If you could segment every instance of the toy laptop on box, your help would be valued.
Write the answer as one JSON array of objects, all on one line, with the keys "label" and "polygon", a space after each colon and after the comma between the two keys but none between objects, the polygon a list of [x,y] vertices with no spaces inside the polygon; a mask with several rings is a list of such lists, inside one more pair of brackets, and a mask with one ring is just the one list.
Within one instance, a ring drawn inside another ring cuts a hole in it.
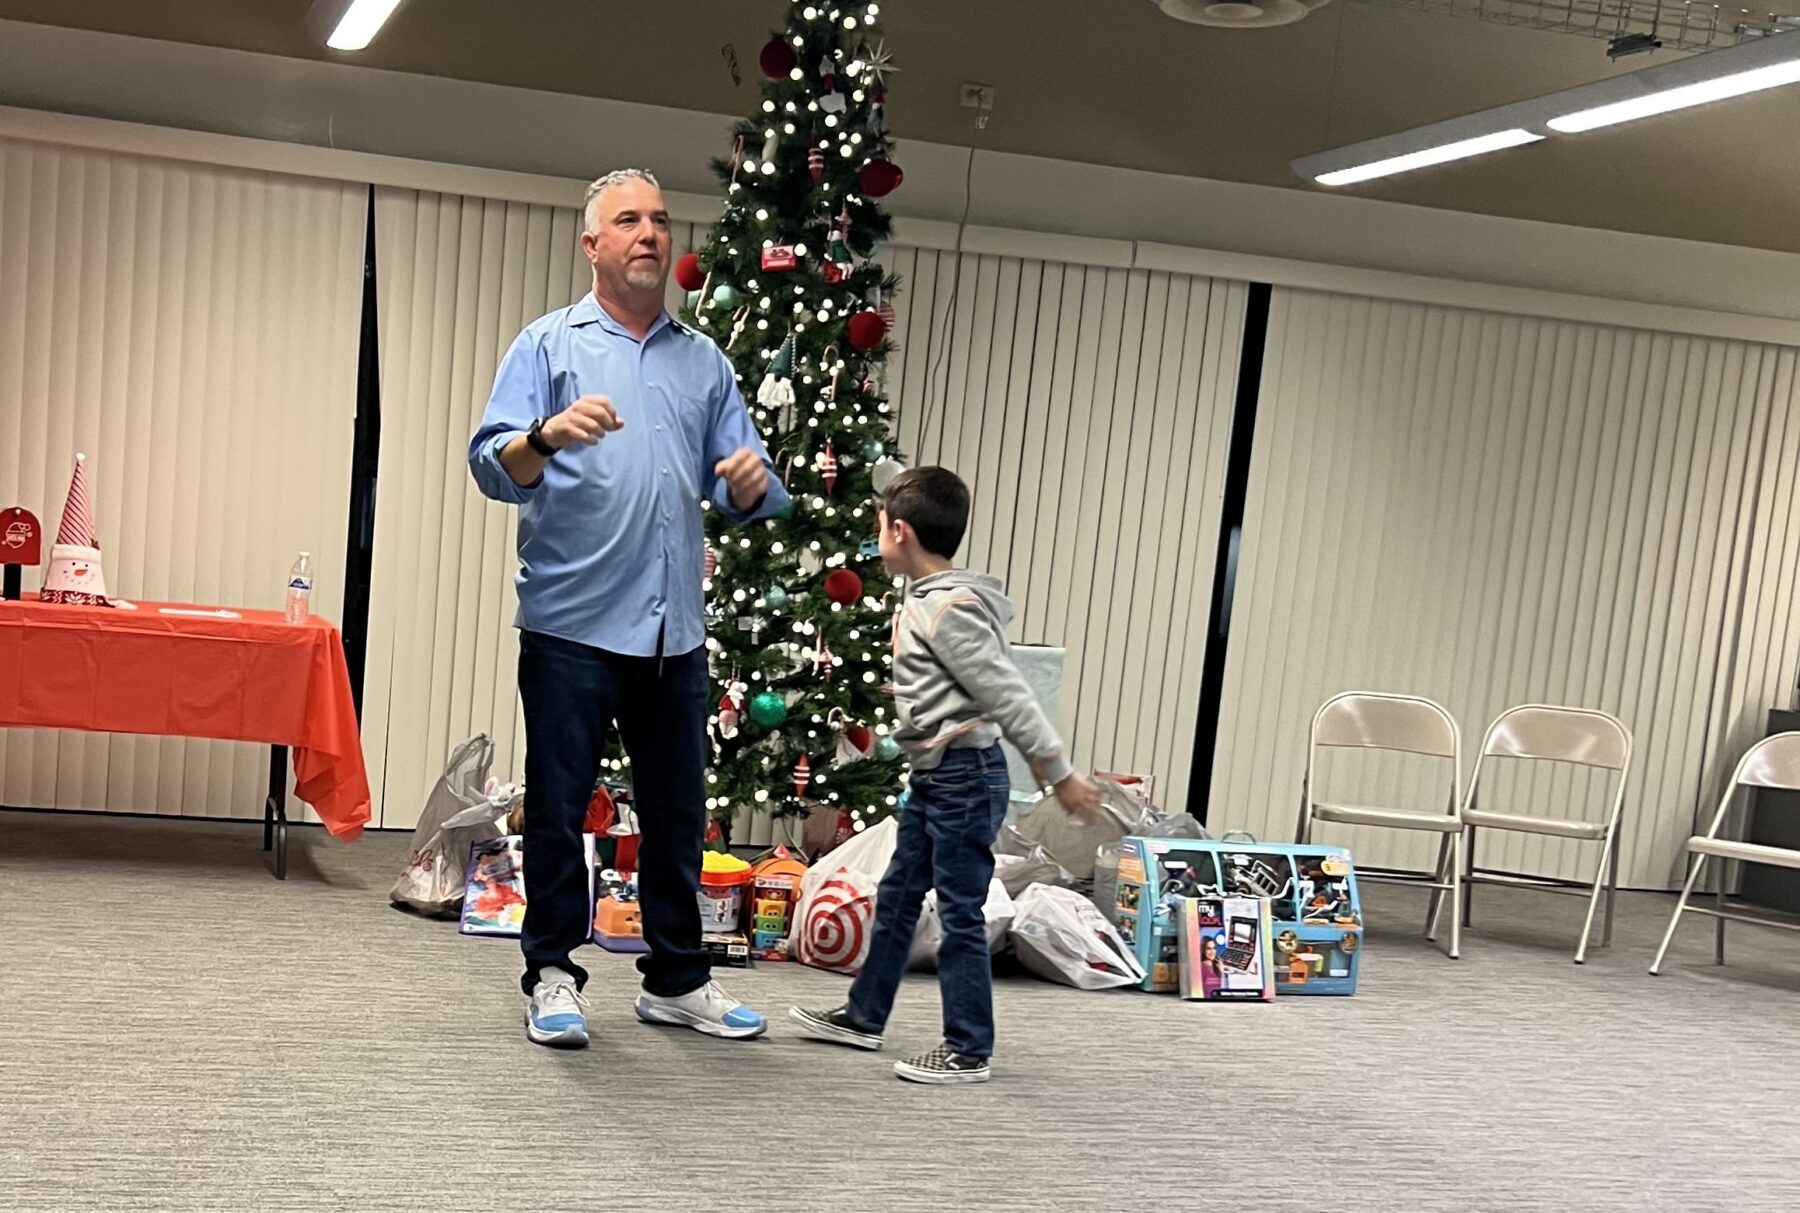
[{"label": "toy laptop on box", "polygon": [[1179,993],[1184,999],[1216,1001],[1271,1000],[1276,996],[1271,929],[1271,904],[1266,897],[1181,897],[1178,910],[1179,949]]},{"label": "toy laptop on box", "polygon": [[1121,841],[1114,922],[1146,971],[1145,990],[1177,991],[1180,972],[1180,900],[1185,897],[1232,896],[1268,898],[1271,908],[1275,989],[1278,994],[1354,994],[1364,925],[1350,852],[1329,846],[1128,837]]}]

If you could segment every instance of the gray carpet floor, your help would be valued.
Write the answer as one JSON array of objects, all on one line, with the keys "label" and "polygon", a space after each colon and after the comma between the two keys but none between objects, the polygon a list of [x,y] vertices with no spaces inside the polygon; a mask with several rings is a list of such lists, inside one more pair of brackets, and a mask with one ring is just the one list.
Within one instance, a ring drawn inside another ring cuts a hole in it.
[{"label": "gray carpet floor", "polygon": [[[389,909],[384,894],[406,851],[404,835],[374,835],[349,848],[301,829],[288,882],[271,879],[252,826],[0,812],[0,1211],[279,1210],[898,1210],[1784,1210],[1800,1206],[1800,1087],[1791,1028],[1800,1009],[1800,946],[1787,934],[1734,926],[1731,964],[1712,965],[1710,921],[1690,919],[1663,978],[1644,972],[1673,899],[1628,894],[1616,943],[1577,969],[1568,958],[1581,907],[1577,899],[1483,889],[1461,962],[1450,962],[1416,938],[1424,897],[1411,890],[1370,890],[1371,930],[1359,996],[1222,1007],[1133,992],[1081,993],[1013,974],[999,981],[996,1079],[984,1088],[917,1088],[892,1078],[890,1057],[803,1043],[778,1018],[790,1003],[832,1004],[847,988],[843,978],[784,964],[724,976],[730,987],[776,1020],[767,1040],[737,1044],[638,1025],[629,1010],[635,979],[628,960],[592,952],[594,1047],[576,1054],[540,1050],[522,1039],[516,948]],[[926,1048],[937,1041],[937,994],[929,977],[905,985],[889,1050]]]}]

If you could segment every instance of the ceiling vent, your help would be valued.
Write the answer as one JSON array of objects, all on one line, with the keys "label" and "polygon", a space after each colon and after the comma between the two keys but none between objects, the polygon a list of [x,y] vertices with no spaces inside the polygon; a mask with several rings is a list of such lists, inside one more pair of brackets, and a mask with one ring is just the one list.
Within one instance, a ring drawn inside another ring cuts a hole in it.
[{"label": "ceiling vent", "polygon": [[1266,28],[1287,25],[1297,22],[1330,0],[1153,0],[1166,15],[1187,23],[1219,28],[1236,29]]}]

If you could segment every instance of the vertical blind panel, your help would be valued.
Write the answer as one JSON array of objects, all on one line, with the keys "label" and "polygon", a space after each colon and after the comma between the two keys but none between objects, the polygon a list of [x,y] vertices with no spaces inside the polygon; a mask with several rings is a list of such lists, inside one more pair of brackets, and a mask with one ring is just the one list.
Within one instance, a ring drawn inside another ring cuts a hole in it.
[{"label": "vertical blind panel", "polygon": [[[1793,526],[1796,391],[1792,349],[1281,289],[1274,292],[1212,795],[1214,823],[1275,839],[1293,836],[1311,715],[1326,697],[1347,689],[1416,693],[1442,702],[1460,722],[1468,771],[1487,725],[1504,708],[1531,701],[1593,707],[1617,714],[1635,734],[1636,758],[1624,812],[1623,881],[1658,889],[1671,883],[1694,818],[1794,678],[1792,584],[1800,529]],[[1609,774],[1557,764],[1500,762],[1483,778],[1485,808],[1597,818],[1608,806]],[[1332,799],[1438,808],[1443,801],[1429,762],[1335,752],[1323,763],[1320,793]],[[1483,867],[1591,879],[1597,848],[1551,837],[1484,831],[1480,843]],[[1320,836],[1352,845],[1368,864],[1428,867],[1436,857],[1434,838],[1323,825]]]},{"label": "vertical blind panel", "polygon": [[1058,721],[1078,766],[1155,774],[1165,803],[1185,805],[1246,287],[1204,278],[908,249],[889,263],[907,279],[896,306],[903,348],[888,370],[898,407],[898,435],[913,464],[943,463],[970,481],[974,499],[961,562],[1003,578],[1018,610],[1009,632],[1014,642],[1066,648]]},{"label": "vertical blind panel", "polygon": [[[364,735],[382,825],[389,828],[412,826],[451,749],[471,735],[488,732],[496,742],[495,776],[523,779],[524,734],[516,690],[516,509],[481,497],[468,471],[466,449],[488,401],[499,360],[526,323],[576,300],[591,287],[591,270],[579,250],[579,210],[380,188],[375,201],[384,439],[377,510]],[[678,224],[675,246],[685,248],[693,233]]]},{"label": "vertical blind panel", "polygon": [[[302,548],[315,558],[314,610],[336,620],[342,600],[366,206],[365,187],[0,140],[0,403],[0,504],[22,503],[39,514],[52,538],[59,523],[76,450],[85,452],[109,591],[120,598],[189,601],[280,609],[288,567]],[[197,740],[0,729],[0,804],[219,817],[261,817],[268,762],[259,746]],[[26,589],[36,588],[42,569],[26,571]]]},{"label": "vertical blind panel", "polygon": [[[964,557],[1006,579],[1019,606],[1013,639],[1068,647],[1061,720],[1081,763],[1161,774],[1171,803],[1184,799],[1246,288],[1210,280],[890,246],[882,261],[905,281],[894,302],[896,351],[884,371],[898,446],[910,464],[946,462],[975,483],[975,507]],[[384,427],[370,649],[365,736],[384,826],[412,825],[451,747],[473,732],[489,731],[498,743],[497,775],[522,778],[523,732],[515,685],[514,510],[481,499],[466,472],[466,444],[480,418],[499,356],[524,324],[589,289],[587,266],[576,250],[577,212],[394,190],[376,191]],[[766,812],[743,810],[734,823],[734,841],[761,846],[786,836]],[[704,227],[676,231],[677,252],[698,246]],[[1147,467],[1155,483],[1133,483]]]}]

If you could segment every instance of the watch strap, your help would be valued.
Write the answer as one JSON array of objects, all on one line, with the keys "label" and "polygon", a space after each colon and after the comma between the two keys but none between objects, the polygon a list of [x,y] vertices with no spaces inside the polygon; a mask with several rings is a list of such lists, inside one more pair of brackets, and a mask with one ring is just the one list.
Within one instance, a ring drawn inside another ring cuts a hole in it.
[{"label": "watch strap", "polygon": [[547,458],[556,454],[558,449],[547,442],[543,437],[541,432],[544,424],[544,418],[537,418],[532,424],[525,436],[528,444],[535,452]]}]

